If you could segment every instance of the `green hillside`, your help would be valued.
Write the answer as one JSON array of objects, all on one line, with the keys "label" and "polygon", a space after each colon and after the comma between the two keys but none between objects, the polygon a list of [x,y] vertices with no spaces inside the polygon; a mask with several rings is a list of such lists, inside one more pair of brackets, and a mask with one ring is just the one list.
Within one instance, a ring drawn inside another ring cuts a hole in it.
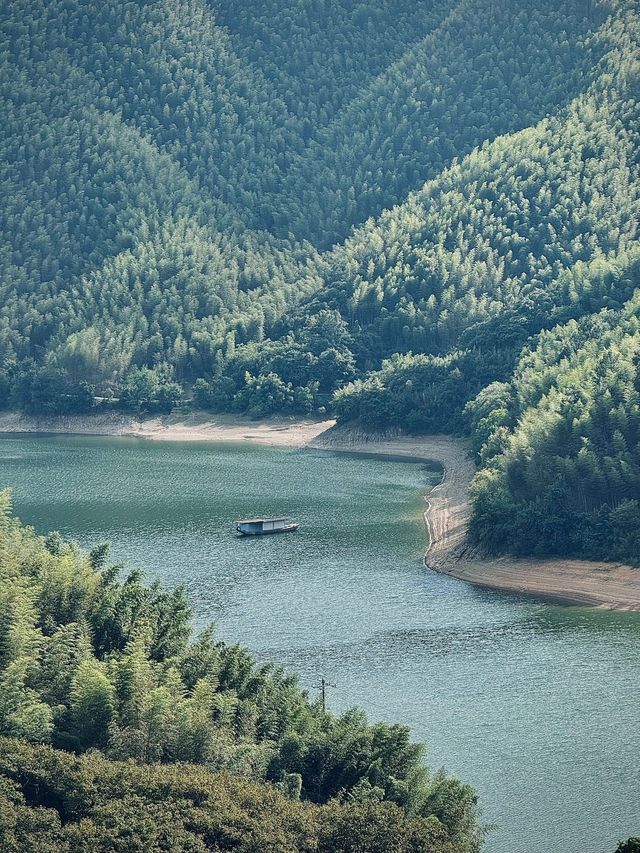
[{"label": "green hillside", "polygon": [[[331,284],[315,299],[336,307],[351,322],[357,363],[367,370],[395,352],[423,353],[434,358],[445,357],[453,364],[464,364],[461,375],[469,387],[462,388],[458,407],[442,409],[435,401],[419,407],[431,427],[455,427],[464,397],[475,394],[489,380],[507,378],[527,337],[560,320],[586,315],[602,307],[620,307],[633,291],[634,281],[597,275],[593,284],[575,271],[576,265],[605,260],[637,248],[639,107],[631,96],[638,86],[638,68],[631,65],[617,68],[616,85],[595,84],[557,117],[510,137],[503,137],[462,161],[370,228],[361,229],[335,257]],[[347,389],[340,400],[346,414],[356,414],[359,398],[376,379],[375,373],[363,386]]]},{"label": "green hillside", "polygon": [[468,408],[483,469],[473,487],[474,512],[472,535],[488,549],[542,554],[567,553],[638,563],[640,556],[640,273],[640,252],[632,259],[626,258],[591,273],[587,280],[608,279],[617,285],[635,284],[634,297],[619,310],[610,309],[572,321],[541,333],[533,346],[524,347],[510,384],[488,386]]},{"label": "green hillside", "polygon": [[[593,82],[555,116],[546,118],[531,128],[495,140],[456,163],[400,205],[358,229],[346,243],[325,256],[322,289],[287,313],[275,327],[274,342],[238,349],[226,369],[226,379],[237,378],[242,389],[245,373],[275,374],[294,387],[308,383],[308,374],[322,381],[322,373],[304,374],[303,358],[324,344],[307,342],[310,326],[333,324],[330,347],[352,355],[356,370],[368,377],[340,392],[336,400],[338,414],[345,419],[360,417],[370,424],[404,426],[410,408],[413,428],[461,429],[463,405],[491,380],[507,379],[528,336],[567,318],[583,316],[606,306],[620,307],[633,291],[633,283],[607,278],[587,286],[571,274],[575,266],[633,250],[637,243],[638,191],[638,61],[628,41],[639,33],[635,14],[606,23],[596,36],[604,54]],[[393,365],[376,374],[383,360],[398,353],[409,356],[396,362],[404,386],[412,364],[424,366],[423,387],[409,386],[404,402],[394,399],[385,407]],[[446,393],[446,405],[431,393],[440,380],[450,385],[449,373],[457,390]],[[276,359],[281,350],[289,362],[284,368]],[[302,366],[292,362],[296,349]]]},{"label": "green hillside", "polygon": [[429,2],[415,3],[410,0],[391,0],[385,3],[372,4],[350,0],[327,0],[319,4],[308,0],[285,3],[280,0],[263,0],[257,3],[229,0],[213,0],[209,4],[217,23],[228,28],[234,49],[249,63],[263,72],[273,90],[284,100],[289,111],[303,122],[303,139],[306,143],[334,119],[337,113],[369,86],[372,79],[382,74],[410,48],[437,29],[455,7],[455,2]]},{"label": "green hillside", "polygon": [[601,15],[586,16],[584,2],[560,4],[538,0],[525,8],[516,2],[497,5],[481,0],[464,0],[455,4],[439,24],[364,87],[309,144],[302,156],[294,161],[285,182],[285,214],[290,230],[325,248],[347,236],[351,228],[384,209],[404,201],[407,194],[435,176],[455,158],[463,156],[487,140],[529,126],[565,104],[586,85],[598,61],[602,45],[588,36]]}]

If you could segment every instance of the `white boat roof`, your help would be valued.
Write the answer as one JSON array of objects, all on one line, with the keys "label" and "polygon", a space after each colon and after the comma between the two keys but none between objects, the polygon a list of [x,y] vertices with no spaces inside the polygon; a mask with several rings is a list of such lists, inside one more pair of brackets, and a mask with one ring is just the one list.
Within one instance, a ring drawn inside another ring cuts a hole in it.
[{"label": "white boat roof", "polygon": [[264,517],[249,519],[238,520],[236,523],[239,524],[246,524],[259,523],[281,521],[287,521],[289,517],[285,516],[278,516],[274,517]]}]

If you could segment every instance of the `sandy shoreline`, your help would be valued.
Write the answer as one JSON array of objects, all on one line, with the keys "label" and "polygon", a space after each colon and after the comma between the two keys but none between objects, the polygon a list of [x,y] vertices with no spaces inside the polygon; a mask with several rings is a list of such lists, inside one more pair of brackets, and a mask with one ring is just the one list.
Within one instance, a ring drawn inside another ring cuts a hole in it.
[{"label": "sandy shoreline", "polygon": [[427,506],[425,517],[430,537],[430,545],[425,557],[425,565],[429,568],[481,587],[526,595],[558,603],[592,606],[615,610],[640,611],[640,570],[618,564],[590,561],[551,559],[522,559],[510,557],[483,559],[466,541],[466,529],[470,514],[468,488],[475,470],[463,442],[447,436],[395,437],[379,440],[365,440],[337,430],[320,435],[313,444],[318,447],[408,457],[436,462],[443,467],[443,480],[426,496]]},{"label": "sandy shoreline", "polygon": [[400,436],[372,437],[360,432],[333,427],[334,421],[298,420],[283,418],[257,422],[237,416],[215,416],[199,413],[144,419],[112,414],[87,417],[36,418],[11,413],[0,415],[0,433],[54,433],[136,437],[161,441],[214,441],[243,442],[292,448],[311,448],[405,457],[434,463],[443,468],[443,479],[426,497],[425,521],[428,527],[430,543],[425,559],[426,567],[481,587],[534,596],[546,600],[611,609],[640,611],[640,570],[618,564],[573,560],[518,559],[510,557],[482,559],[465,540],[470,511],[467,489],[475,471],[463,441],[445,436]]},{"label": "sandy shoreline", "polygon": [[203,413],[176,414],[143,419],[128,415],[111,413],[87,416],[49,417],[30,417],[15,413],[0,414],[0,433],[33,433],[136,437],[160,441],[184,441],[243,442],[296,448],[304,447],[333,425],[334,421],[297,420],[285,418],[256,421],[238,416],[214,415]]}]

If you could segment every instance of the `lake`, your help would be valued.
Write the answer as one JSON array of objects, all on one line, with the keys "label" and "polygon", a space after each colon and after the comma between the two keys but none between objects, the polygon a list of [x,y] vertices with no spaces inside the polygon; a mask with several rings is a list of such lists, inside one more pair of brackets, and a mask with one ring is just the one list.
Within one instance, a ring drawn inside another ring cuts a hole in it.
[{"label": "lake", "polygon": [[[618,840],[640,831],[640,615],[553,606],[479,589],[423,569],[422,557],[427,543],[422,516],[425,492],[440,476],[419,464],[321,452],[203,443],[161,443],[125,438],[3,436],[0,440],[0,484],[13,487],[16,513],[40,532],[55,529],[86,547],[110,539],[113,557],[169,585],[184,584],[190,594],[197,628],[213,621],[222,640],[247,644],[258,657],[284,664],[314,696],[322,675],[335,685],[327,691],[328,706],[337,712],[359,704],[372,718],[409,723],[416,738],[427,742],[430,767],[445,766],[475,786],[481,798],[484,820],[497,825],[487,845],[487,853],[613,853]],[[243,516],[283,513],[301,522],[298,533],[253,539],[236,539],[232,521]]]}]

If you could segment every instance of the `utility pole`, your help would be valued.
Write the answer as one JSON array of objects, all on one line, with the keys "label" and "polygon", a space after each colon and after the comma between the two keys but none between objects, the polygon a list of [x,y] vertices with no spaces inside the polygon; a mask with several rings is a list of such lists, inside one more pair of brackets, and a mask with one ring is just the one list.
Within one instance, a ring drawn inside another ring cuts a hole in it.
[{"label": "utility pole", "polygon": [[324,677],[322,677],[320,687],[321,693],[321,697],[322,711],[324,715],[326,712],[326,687],[336,687],[336,684],[328,682]]}]

